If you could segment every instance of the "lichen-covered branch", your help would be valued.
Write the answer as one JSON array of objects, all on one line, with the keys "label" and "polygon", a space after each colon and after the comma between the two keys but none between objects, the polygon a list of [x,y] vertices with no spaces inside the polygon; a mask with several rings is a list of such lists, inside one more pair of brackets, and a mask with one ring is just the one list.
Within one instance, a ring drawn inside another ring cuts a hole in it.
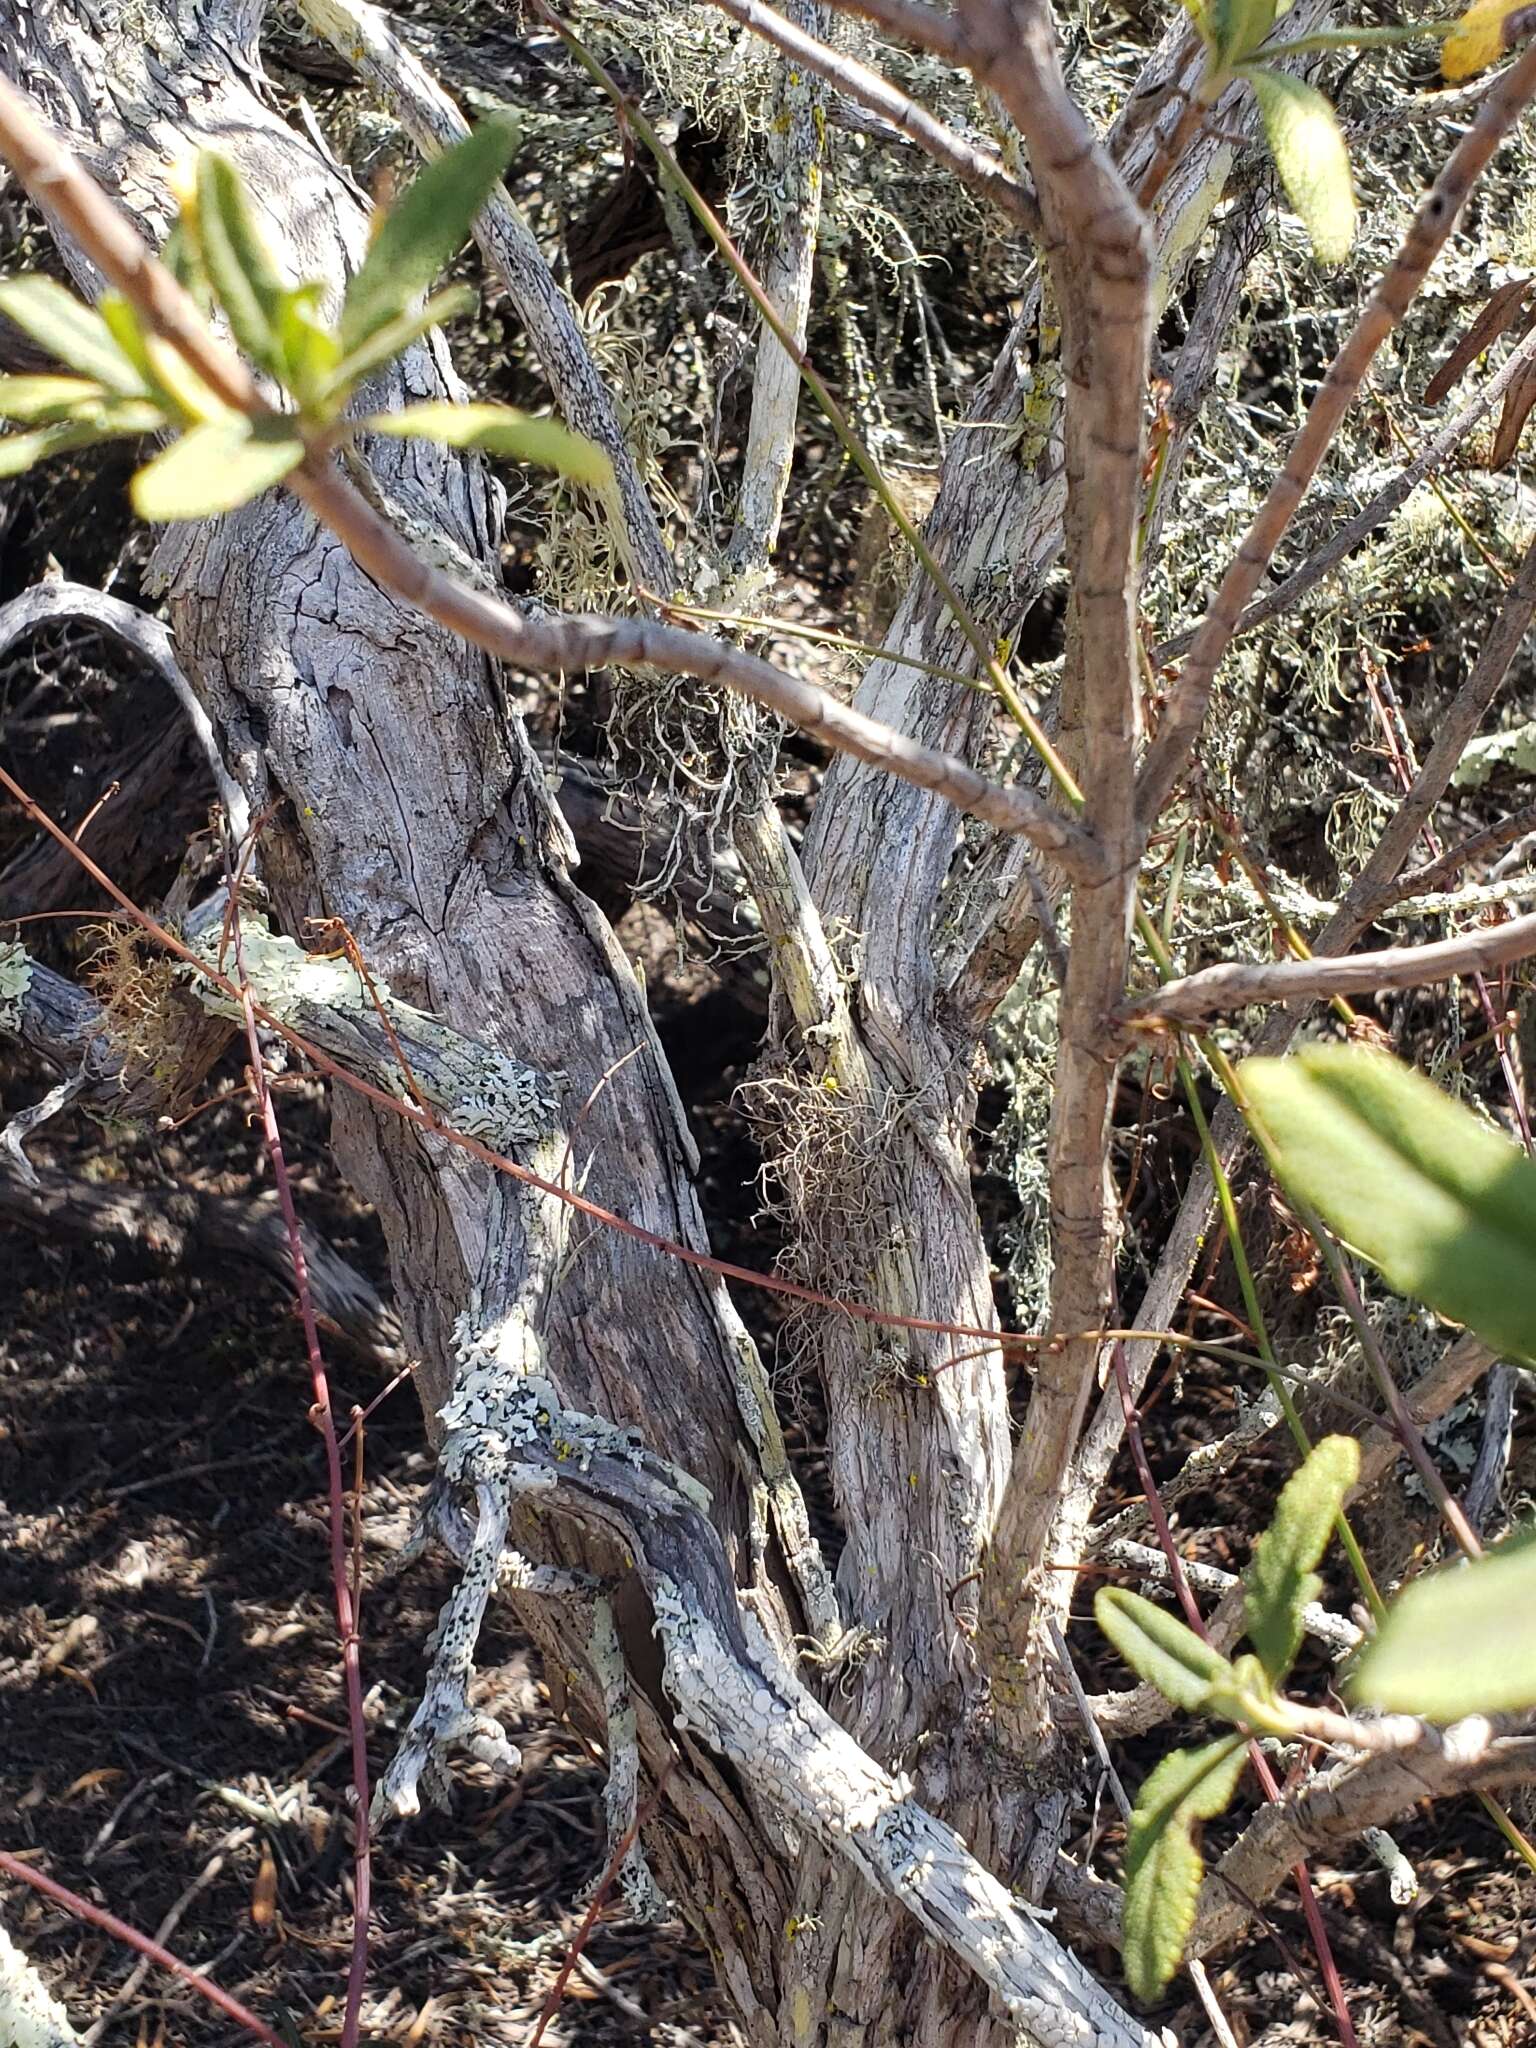
[{"label": "lichen-covered branch", "polygon": [[1158,2037],[1116,2006],[1081,1967],[971,1856],[957,1836],[916,1802],[909,1784],[880,1768],[791,1676],[752,1613],[741,1606],[719,1540],[690,1480],[611,1424],[564,1408],[539,1366],[523,1308],[504,1316],[484,1304],[461,1321],[461,1373],[445,1416],[444,1477],[474,1492],[485,1542],[472,1551],[464,1607],[443,1632],[437,1662],[453,1661],[455,1699],[469,1619],[494,1567],[492,1549],[504,1521],[491,1499],[536,1501],[542,1514],[571,1515],[604,1531],[631,1561],[651,1605],[666,1687],[679,1733],[693,1733],[726,1757],[769,1804],[897,1901],[987,1984],[1027,2038],[1045,2048],[1152,2048]]},{"label": "lichen-covered branch", "polygon": [[78,2038],[62,2005],[53,1997],[29,1960],[12,1942],[3,1925],[0,1925],[0,2039],[10,2048],[78,2048]]}]

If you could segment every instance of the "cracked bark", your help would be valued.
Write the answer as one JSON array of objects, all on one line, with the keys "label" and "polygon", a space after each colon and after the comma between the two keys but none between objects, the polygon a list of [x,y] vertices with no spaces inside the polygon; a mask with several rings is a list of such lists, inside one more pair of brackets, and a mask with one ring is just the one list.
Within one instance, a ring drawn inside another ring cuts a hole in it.
[{"label": "cracked bark", "polygon": [[[569,841],[489,660],[382,594],[293,500],[272,494],[212,527],[169,530],[153,558],[183,664],[255,808],[280,800],[262,843],[264,872],[288,930],[313,914],[345,917],[370,964],[404,994],[496,1047],[553,1073],[572,1114],[614,1068],[581,1128],[575,1163],[591,1196],[657,1231],[708,1249],[690,1173],[694,1151],[640,991],[608,928],[571,879]],[[165,173],[194,145],[212,142],[238,159],[270,234],[294,273],[338,279],[361,258],[365,212],[344,174],[280,120],[261,89],[255,4],[154,0],[126,22],[71,0],[34,9],[0,5],[0,61],[132,216],[158,238],[170,225]],[[748,1339],[720,1282],[610,1234],[585,1243],[564,1269],[545,1339],[567,1399],[646,1431],[710,1489],[724,1551],[776,1635],[798,1629],[781,1558],[749,1541],[756,1453],[739,1416],[735,1385]],[[486,1175],[471,1162],[337,1093],[333,1133],[345,1172],[381,1214],[409,1349],[422,1357],[421,1394],[429,1418],[448,1394],[449,1322],[482,1258],[487,1228]],[[672,1774],[669,1880],[690,1898],[753,2031],[770,2033],[789,1871],[764,1850],[764,1816],[740,1787],[697,1769]],[[494,563],[500,495],[481,464],[438,449],[378,442],[367,457],[393,499],[477,559]],[[380,399],[395,404],[459,391],[438,341],[412,351]]]},{"label": "cracked bark", "polygon": [[[268,497],[213,527],[168,532],[153,558],[184,666],[254,807],[278,803],[263,843],[264,874],[288,930],[315,913],[345,918],[375,973],[488,1048],[549,1074],[566,1117],[611,1073],[584,1120],[576,1166],[590,1194],[657,1232],[703,1246],[686,1128],[632,977],[605,925],[570,879],[567,844],[520,726],[506,712],[487,661],[387,596],[288,498]],[[762,1373],[719,1281],[615,1237],[590,1238],[557,1260],[501,1221],[505,1200],[462,1155],[338,1096],[334,1129],[345,1170],[379,1209],[429,1416],[449,1392],[451,1317],[473,1277],[497,1270],[510,1297],[558,1272],[542,1334],[545,1366],[564,1403],[659,1441],[710,1497],[712,1520],[691,1531],[716,1605],[742,1592],[763,1632],[757,1667],[803,1620],[785,1589],[792,1569],[759,1522],[761,1496],[788,1482],[772,1418],[753,1409]],[[779,1815],[804,1795],[800,1775],[728,1775],[697,1745],[667,1781],[667,1808],[684,1826],[659,1830],[663,1875],[709,1938],[753,2038],[851,2041],[927,2017],[922,2039],[972,2038],[983,1991],[928,1948],[915,1955],[910,1911],[982,1973],[1044,2040],[1142,2042],[1148,2037],[1071,1966],[1071,2019],[1049,2002],[1024,2009],[1000,1931],[1020,1941],[1005,1893],[792,1683],[782,1707],[810,1723],[872,1800],[899,1808],[918,1860],[852,1857],[860,1883],[836,1891],[829,1919],[851,1925],[873,1880],[897,1896],[910,1986],[903,2011],[891,1997],[888,1937],[868,1942],[848,2002],[828,1948],[820,1975],[786,1967],[782,1931],[809,1860]],[[335,279],[358,257],[366,227],[353,190],[311,142],[284,129],[265,102],[254,46],[255,6],[151,0],[126,33],[75,0],[34,11],[0,6],[0,56],[133,217],[162,234],[168,224],[167,164],[205,140],[235,155],[292,271]],[[481,467],[439,450],[390,444],[367,452],[384,488],[413,520],[440,526],[471,559],[493,560],[500,504]],[[380,395],[384,403],[456,391],[447,357],[436,341],[413,351]],[[617,1600],[628,1660],[643,1689],[653,1663],[643,1574]],[[677,1728],[655,1680],[639,1704],[649,1767],[668,1754]],[[528,1620],[564,1668],[581,1655],[547,1612]],[[981,1878],[976,1942],[953,1903]],[[950,1894],[923,1874],[933,1853],[964,1882]],[[727,1719],[706,1727],[715,1749],[740,1762]],[[886,1533],[893,1558],[909,1554],[912,1535],[900,1516]],[[639,1557],[658,1534],[645,1520],[624,1532]],[[975,1849],[993,1863],[998,1831],[981,1828]],[[594,1561],[615,1568],[598,1528]],[[846,1827],[827,1830],[849,1862]],[[963,1192],[963,1154],[948,1169]]]}]

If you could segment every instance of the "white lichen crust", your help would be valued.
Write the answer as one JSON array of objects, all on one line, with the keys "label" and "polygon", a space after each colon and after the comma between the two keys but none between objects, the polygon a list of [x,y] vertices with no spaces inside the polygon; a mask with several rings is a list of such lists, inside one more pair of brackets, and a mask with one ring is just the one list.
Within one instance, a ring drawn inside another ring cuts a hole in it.
[{"label": "white lichen crust", "polygon": [[[453,1129],[504,1153],[520,1151],[550,1133],[558,1104],[550,1078],[398,998],[379,975],[364,977],[346,954],[307,953],[290,938],[273,934],[260,919],[241,914],[238,951],[216,924],[193,947],[205,964],[237,982],[242,970],[261,1009],[332,1057],[405,1101],[424,1100]],[[240,1020],[242,1006],[218,984],[188,968],[198,998],[212,1013]]]},{"label": "white lichen crust", "polygon": [[20,1026],[24,1001],[32,974],[32,963],[24,947],[14,942],[0,941],[0,1029],[15,1031]]},{"label": "white lichen crust", "polygon": [[[956,1834],[916,1802],[910,1782],[881,1769],[799,1683],[738,1593],[700,1488],[622,1428],[563,1406],[540,1366],[538,1345],[521,1306],[499,1317],[472,1308],[455,1327],[461,1374],[441,1414],[446,1427],[434,1513],[464,1564],[464,1575],[442,1614],[426,1695],[379,1790],[380,1808],[414,1811],[417,1781],[441,1790],[445,1747],[479,1725],[466,1700],[474,1645],[488,1600],[500,1582],[554,1594],[577,1591],[577,1576],[504,1559],[511,1502],[535,1492],[546,1510],[571,1514],[621,1541],[652,1604],[667,1690],[679,1724],[728,1758],[771,1808],[846,1859],[869,1884],[895,1899],[988,1984],[1019,2025],[1021,2039],[1048,2048],[1152,2048],[1159,2038],[1121,2010],[1030,1910],[979,1864]],[[595,1604],[590,1652],[609,1716],[610,1776],[606,1807],[611,1852],[633,1827],[638,1754],[611,1613],[601,1598]],[[631,1852],[620,1870],[631,1903],[653,1911],[659,1902],[644,1864]],[[474,1529],[453,1502],[471,1496],[477,1505]]]}]

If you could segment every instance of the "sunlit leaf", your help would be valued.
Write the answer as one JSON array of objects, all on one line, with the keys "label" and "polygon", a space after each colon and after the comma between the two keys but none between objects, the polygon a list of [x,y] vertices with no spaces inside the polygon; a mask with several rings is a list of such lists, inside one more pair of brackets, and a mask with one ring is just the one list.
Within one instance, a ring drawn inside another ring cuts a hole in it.
[{"label": "sunlit leaf", "polygon": [[1261,45],[1274,27],[1277,10],[1273,0],[1211,0],[1211,14],[1216,55],[1222,64],[1236,63],[1252,55]]},{"label": "sunlit leaf", "polygon": [[277,268],[252,211],[240,174],[229,160],[214,150],[199,153],[196,174],[196,230],[206,271],[237,344],[258,366],[279,377],[286,367],[279,334],[281,302],[288,285]]},{"label": "sunlit leaf", "polygon": [[446,401],[428,401],[388,414],[371,417],[362,423],[369,431],[405,438],[421,438],[458,447],[477,449],[521,463],[554,469],[580,482],[599,489],[613,482],[610,458],[595,444],[548,419],[537,418],[513,408],[484,403],[456,404]]},{"label": "sunlit leaf", "polygon": [[0,436],[0,478],[18,475],[51,456],[88,447],[107,437],[95,424],[61,423],[20,433]]},{"label": "sunlit leaf", "polygon": [[1144,1783],[1130,1822],[1126,1851],[1123,1958],[1127,1981],[1137,1998],[1154,1999],[1178,1969],[1193,1924],[1204,1867],[1197,1839],[1198,1823],[1222,1813],[1234,1794],[1245,1762],[1245,1738],[1233,1735],[1193,1750],[1177,1751],[1164,1758]]},{"label": "sunlit leaf", "polygon": [[332,328],[319,315],[324,288],[319,282],[284,289],[275,305],[274,324],[284,365],[283,381],[302,407],[317,403],[333,383],[340,358],[340,344]]},{"label": "sunlit leaf", "polygon": [[1197,31],[1203,44],[1209,49],[1215,49],[1215,32],[1211,11],[1206,0],[1182,0],[1185,9]]},{"label": "sunlit leaf", "polygon": [[223,420],[194,427],[135,474],[129,488],[134,511],[146,521],[161,522],[213,516],[234,509],[280,481],[304,458],[304,444],[278,421],[254,423],[241,416],[232,415]]},{"label": "sunlit leaf", "polygon": [[1213,1684],[1233,1681],[1232,1665],[1175,1615],[1125,1588],[1101,1588],[1095,1599],[1095,1617],[1102,1631],[1138,1676],[1156,1686],[1172,1703],[1193,1711],[1203,1707]]},{"label": "sunlit leaf", "polygon": [[333,379],[336,389],[349,389],[393,359],[434,326],[444,325],[474,308],[478,297],[470,286],[453,286],[432,295],[418,311],[408,312],[378,328],[361,346],[334,366]]},{"label": "sunlit leaf", "polygon": [[43,276],[26,276],[0,280],[0,312],[68,368],[123,395],[141,395],[143,386],[131,362],[122,354],[100,312],[88,306],[55,281]]},{"label": "sunlit leaf", "polygon": [[212,309],[212,292],[198,242],[184,218],[176,222],[160,250],[160,261],[205,314]]},{"label": "sunlit leaf", "polygon": [[347,291],[339,329],[343,353],[350,354],[387,323],[403,315],[465,243],[474,220],[498,183],[518,144],[521,127],[513,120],[497,115],[480,124],[471,135],[426,167],[385,217]]},{"label": "sunlit leaf", "polygon": [[1286,1059],[1249,1059],[1238,1068],[1243,1089],[1259,1119],[1277,1176],[1383,1273],[1392,1287],[1471,1327],[1496,1349],[1536,1359],[1536,1166],[1516,1144],[1408,1067],[1386,1054],[1364,1047],[1314,1046]]},{"label": "sunlit leaf", "polygon": [[1447,81],[1465,80],[1494,63],[1517,43],[1536,29],[1536,9],[1525,0],[1523,4],[1511,4],[1511,0],[1476,0],[1460,17],[1443,45],[1441,64],[1442,74]]},{"label": "sunlit leaf", "polygon": [[1338,262],[1348,255],[1354,239],[1355,205],[1348,153],[1333,106],[1319,90],[1290,75],[1256,66],[1244,73],[1254,85],[1266,134],[1283,185],[1320,261]]},{"label": "sunlit leaf", "polygon": [[99,406],[108,394],[99,382],[58,375],[0,376],[0,417],[29,423],[44,422],[69,418],[83,407]]},{"label": "sunlit leaf", "polygon": [[1302,1610],[1319,1592],[1321,1583],[1314,1570],[1325,1549],[1344,1500],[1359,1473],[1359,1446],[1353,1439],[1333,1435],[1320,1441],[1281,1491],[1271,1524],[1255,1543],[1251,1562],[1244,1576],[1245,1628],[1269,1677],[1277,1682],[1284,1678],[1294,1660],[1302,1638]]},{"label": "sunlit leaf", "polygon": [[1440,1570],[1411,1584],[1392,1605],[1378,1634],[1360,1655],[1349,1682],[1353,1699],[1362,1704],[1448,1722],[1473,1713],[1516,1712],[1536,1706],[1536,1525],[1530,1525],[1476,1562]]},{"label": "sunlit leaf", "polygon": [[145,332],[135,308],[120,293],[107,293],[100,302],[100,312],[122,354],[135,368],[142,388],[157,399],[171,418],[187,424],[224,417],[229,410],[179,352],[160,336]]}]

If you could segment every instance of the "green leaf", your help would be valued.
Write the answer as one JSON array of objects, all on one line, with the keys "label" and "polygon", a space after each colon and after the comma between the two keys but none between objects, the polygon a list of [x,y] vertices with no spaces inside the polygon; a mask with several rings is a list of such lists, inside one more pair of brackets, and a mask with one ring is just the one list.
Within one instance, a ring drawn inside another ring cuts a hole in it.
[{"label": "green leaf", "polygon": [[1249,1568],[1244,1575],[1245,1626],[1269,1678],[1278,1683],[1289,1670],[1302,1640],[1302,1609],[1315,1598],[1322,1584],[1314,1569],[1324,1551],[1345,1498],[1359,1473],[1359,1446],[1353,1439],[1333,1435],[1320,1441],[1282,1489],[1271,1524],[1255,1544]]},{"label": "green leaf", "polygon": [[179,352],[161,336],[146,333],[133,306],[120,293],[103,294],[99,309],[119,349],[138,374],[142,389],[156,399],[170,418],[186,425],[226,417],[229,410]]},{"label": "green leaf", "polygon": [[160,250],[160,261],[205,314],[212,310],[212,294],[200,247],[184,216],[175,223]]},{"label": "green leaf", "polygon": [[1218,63],[1224,67],[1235,64],[1251,56],[1265,40],[1273,28],[1277,10],[1274,0],[1213,0],[1211,11],[1215,53]]},{"label": "green leaf", "polygon": [[1135,1996],[1146,2001],[1155,1998],[1177,1970],[1194,1921],[1204,1865],[1197,1841],[1197,1824],[1221,1813],[1233,1796],[1245,1762],[1245,1739],[1232,1735],[1194,1750],[1177,1751],[1163,1759],[1145,1782],[1131,1818],[1126,1851],[1123,1956],[1126,1978]]},{"label": "green leaf", "polygon": [[522,463],[551,468],[593,488],[610,486],[614,477],[608,456],[595,444],[550,420],[530,416],[513,408],[486,403],[456,404],[446,401],[428,401],[388,414],[372,416],[360,423],[366,430],[402,438],[421,438],[458,447],[475,448]]},{"label": "green leaf", "polygon": [[1183,0],[1183,4],[1202,42],[1208,50],[1215,51],[1215,30],[1210,10],[1205,0]]},{"label": "green leaf", "polygon": [[0,477],[19,474],[50,456],[81,449],[115,438],[137,438],[165,425],[165,414],[150,401],[106,397],[98,400],[84,414],[40,426],[30,432],[0,437]]},{"label": "green leaf", "polygon": [[210,149],[198,155],[196,171],[196,231],[208,277],[237,344],[258,366],[279,378],[287,367],[278,331],[282,299],[288,287],[277,269],[253,213],[240,175],[229,159]]},{"label": "green leaf", "polygon": [[1536,1167],[1516,1144],[1408,1067],[1384,1053],[1362,1047],[1313,1046],[1287,1059],[1249,1059],[1238,1068],[1243,1089],[1259,1120],[1276,1176],[1382,1272],[1392,1287],[1469,1326],[1500,1351],[1536,1360]]},{"label": "green leaf", "polygon": [[453,286],[429,297],[419,311],[405,313],[381,326],[360,346],[335,366],[331,386],[336,392],[350,391],[365,377],[392,360],[432,327],[444,325],[474,308],[478,297],[470,286]]},{"label": "green leaf", "polygon": [[284,478],[305,456],[304,444],[283,420],[255,422],[235,415],[192,428],[135,474],[130,483],[130,499],[138,516],[153,523],[220,515],[245,503]]},{"label": "green leaf", "polygon": [[519,142],[520,124],[502,115],[482,122],[471,135],[426,167],[384,218],[362,264],[347,289],[339,330],[343,353],[349,355],[387,323],[399,317],[464,245],[474,220],[499,181]]},{"label": "green leaf", "polygon": [[85,407],[98,407],[107,396],[105,388],[98,382],[58,375],[0,376],[0,417],[31,423],[68,419]]},{"label": "green leaf", "polygon": [[51,279],[41,275],[0,280],[0,312],[70,369],[126,396],[142,396],[143,385],[131,362],[123,354],[101,314]]},{"label": "green leaf", "polygon": [[319,309],[325,288],[318,282],[285,289],[280,295],[275,309],[275,328],[284,366],[283,383],[305,410],[317,407],[333,386],[340,357],[340,346],[333,329],[320,318]]},{"label": "green leaf", "polygon": [[1355,207],[1348,151],[1332,105],[1317,89],[1289,75],[1257,66],[1243,72],[1253,83],[1269,145],[1287,195],[1306,228],[1318,259],[1329,264],[1347,257],[1354,239]]},{"label": "green leaf", "polygon": [[1209,1717],[1226,1719],[1250,1732],[1284,1735],[1290,1732],[1290,1724],[1262,1662],[1258,1656],[1246,1653],[1233,1660],[1230,1680],[1213,1681],[1203,1703],[1203,1710]]},{"label": "green leaf", "polygon": [[1212,1685],[1234,1681],[1230,1663],[1176,1616],[1127,1589],[1102,1587],[1095,1598],[1095,1617],[1101,1629],[1137,1675],[1153,1684],[1174,1704],[1192,1711],[1201,1709]]},{"label": "green leaf", "polygon": [[0,436],[0,478],[18,475],[51,455],[89,446],[102,437],[94,426],[67,423],[39,428],[29,432]]},{"label": "green leaf", "polygon": [[1517,1712],[1536,1706],[1536,1525],[1528,1525],[1478,1561],[1438,1571],[1411,1584],[1392,1605],[1380,1631],[1358,1658],[1350,1682],[1351,1697],[1363,1704],[1448,1722],[1473,1713]]}]

